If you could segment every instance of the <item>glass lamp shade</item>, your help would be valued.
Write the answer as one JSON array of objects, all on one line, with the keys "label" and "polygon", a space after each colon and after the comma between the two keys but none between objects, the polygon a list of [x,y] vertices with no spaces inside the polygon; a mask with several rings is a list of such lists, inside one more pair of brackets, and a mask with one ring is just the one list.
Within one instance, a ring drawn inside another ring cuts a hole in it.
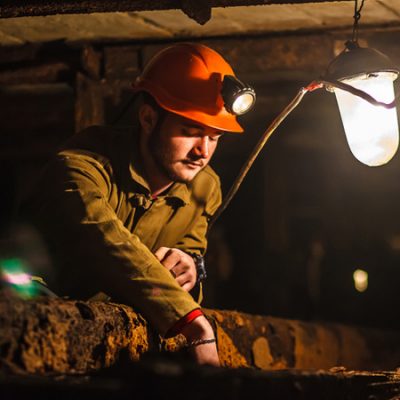
[{"label": "glass lamp shade", "polygon": [[[353,155],[361,162],[369,166],[379,166],[384,164],[391,160],[397,150],[399,142],[399,132],[396,108],[388,109],[373,105],[363,99],[343,90],[334,88],[334,90],[339,108],[348,144]],[[387,103],[392,102],[395,96],[394,93],[393,81],[397,78],[397,74],[392,72],[379,72],[360,75],[347,79],[341,79],[341,81],[367,93],[379,101]]]}]

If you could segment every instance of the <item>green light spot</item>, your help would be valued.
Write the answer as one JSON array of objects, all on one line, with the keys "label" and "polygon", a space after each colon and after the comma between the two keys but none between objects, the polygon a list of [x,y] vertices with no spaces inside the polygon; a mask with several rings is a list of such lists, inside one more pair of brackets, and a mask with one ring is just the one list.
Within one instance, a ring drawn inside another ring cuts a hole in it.
[{"label": "green light spot", "polygon": [[0,259],[0,266],[1,280],[3,285],[15,294],[25,299],[29,299],[34,297],[38,294],[38,289],[32,280],[30,275],[26,271],[26,267],[24,261],[18,258]]}]

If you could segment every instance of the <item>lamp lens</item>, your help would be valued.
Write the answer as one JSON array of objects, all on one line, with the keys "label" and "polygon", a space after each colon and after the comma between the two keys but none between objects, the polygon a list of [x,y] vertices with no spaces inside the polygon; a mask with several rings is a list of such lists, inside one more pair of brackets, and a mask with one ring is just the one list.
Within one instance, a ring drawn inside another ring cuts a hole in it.
[{"label": "lamp lens", "polygon": [[250,93],[243,93],[238,96],[234,101],[232,105],[232,110],[234,114],[239,115],[246,113],[253,105],[255,100],[253,95]]},{"label": "lamp lens", "polygon": [[[399,131],[397,117],[396,108],[390,109],[375,106],[360,98],[340,89],[335,89],[335,93],[339,108],[348,144],[354,156],[363,163],[369,166],[377,166],[385,164],[393,157],[397,150],[399,142]],[[349,80],[342,81],[369,94],[379,101],[388,103],[394,100],[393,73],[381,72],[376,74],[365,75]]]},{"label": "lamp lens", "polygon": [[230,113],[236,115],[240,115],[246,113],[254,105],[256,97],[255,91],[250,87],[246,85],[235,77],[231,75],[226,75],[224,78],[221,93],[224,103],[225,109]]}]

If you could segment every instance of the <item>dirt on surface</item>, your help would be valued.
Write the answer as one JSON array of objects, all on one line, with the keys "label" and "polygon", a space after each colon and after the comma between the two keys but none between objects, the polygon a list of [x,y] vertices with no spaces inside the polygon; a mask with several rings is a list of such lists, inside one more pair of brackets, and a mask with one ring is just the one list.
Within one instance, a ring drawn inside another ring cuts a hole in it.
[{"label": "dirt on surface", "polygon": [[[25,300],[0,294],[0,370],[20,374],[52,375],[57,374],[84,374],[110,367],[116,364],[122,353],[132,361],[141,360],[146,354],[173,353],[183,353],[186,342],[182,335],[165,341],[152,331],[142,316],[126,305],[98,301],[88,302],[41,297],[33,300]],[[355,370],[395,370],[400,359],[400,349],[397,332],[374,330],[336,324],[314,323],[251,315],[232,311],[204,310],[216,333],[218,350],[222,366],[229,368],[254,368],[268,371],[287,369],[328,369],[339,366]]]}]

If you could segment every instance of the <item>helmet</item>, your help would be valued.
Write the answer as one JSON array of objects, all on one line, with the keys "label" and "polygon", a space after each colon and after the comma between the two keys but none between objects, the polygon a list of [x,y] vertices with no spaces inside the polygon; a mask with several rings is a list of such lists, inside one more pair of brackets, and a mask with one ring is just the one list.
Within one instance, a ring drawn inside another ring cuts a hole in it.
[{"label": "helmet", "polygon": [[242,128],[237,121],[235,115],[231,113],[225,108],[222,87],[225,76],[229,76],[235,79],[233,70],[223,57],[209,47],[200,44],[188,43],[182,43],[173,45],[163,50],[154,56],[146,66],[141,74],[133,85],[134,91],[145,91],[152,95],[160,106],[169,111],[213,128],[230,132],[243,132]]}]

